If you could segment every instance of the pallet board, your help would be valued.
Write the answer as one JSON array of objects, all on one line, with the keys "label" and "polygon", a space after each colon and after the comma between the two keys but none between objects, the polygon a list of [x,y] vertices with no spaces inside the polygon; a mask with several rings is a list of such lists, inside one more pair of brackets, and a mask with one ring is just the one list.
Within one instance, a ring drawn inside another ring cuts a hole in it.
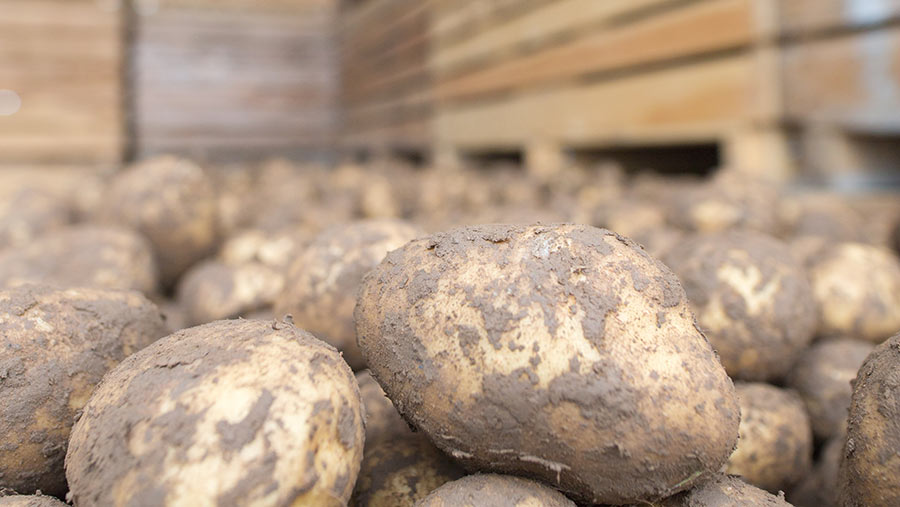
[{"label": "pallet board", "polygon": [[325,155],[334,142],[337,128],[337,58],[334,41],[335,4],[320,0],[275,2],[275,12],[265,9],[243,9],[245,2],[232,2],[213,8],[202,2],[184,2],[185,8],[168,5],[156,13],[137,16],[133,54],[136,149],[139,157],[162,152],[183,153],[201,158],[255,157],[276,154],[298,154]]},{"label": "pallet board", "polygon": [[779,0],[779,17],[782,32],[787,35],[807,35],[825,31],[858,28],[881,24],[900,18],[900,0]]},{"label": "pallet board", "polygon": [[0,87],[16,92],[21,99],[21,108],[12,116],[0,116],[0,160],[7,162],[51,163],[56,162],[113,163],[120,159],[123,145],[123,94],[122,78],[124,55],[122,39],[123,17],[120,11],[101,8],[101,4],[93,1],[51,0],[0,0]]}]

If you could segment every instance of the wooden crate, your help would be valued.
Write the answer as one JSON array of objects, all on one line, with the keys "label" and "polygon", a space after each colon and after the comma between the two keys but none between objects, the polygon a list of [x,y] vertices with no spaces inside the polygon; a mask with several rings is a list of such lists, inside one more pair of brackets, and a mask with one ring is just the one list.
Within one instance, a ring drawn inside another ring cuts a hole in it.
[{"label": "wooden crate", "polygon": [[132,58],[135,115],[134,128],[138,156],[164,152],[184,153],[201,159],[252,158],[277,154],[305,156],[328,156],[335,140],[337,125],[337,59],[334,40],[337,1],[307,0],[260,2],[232,0],[222,3],[198,0],[163,1],[161,9],[146,11],[137,8]]},{"label": "wooden crate", "polygon": [[433,84],[428,62],[430,51],[429,31],[432,5],[430,1],[411,0],[374,0],[348,10],[340,23],[339,32],[341,63],[342,144],[345,149],[383,152],[394,150],[423,150],[431,143],[430,122],[432,118],[432,92]]},{"label": "wooden crate", "polygon": [[21,109],[13,115],[0,117],[0,162],[45,163],[61,162],[114,163],[120,159],[124,142],[122,80],[123,58],[123,14],[118,10],[104,7],[104,3],[91,0],[0,0],[0,88],[14,90],[21,98]]}]

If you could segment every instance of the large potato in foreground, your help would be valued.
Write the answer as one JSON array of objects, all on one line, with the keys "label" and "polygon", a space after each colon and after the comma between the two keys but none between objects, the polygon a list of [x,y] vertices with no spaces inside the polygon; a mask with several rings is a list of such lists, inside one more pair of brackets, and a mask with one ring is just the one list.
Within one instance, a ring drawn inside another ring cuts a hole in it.
[{"label": "large potato in foreground", "polygon": [[802,401],[796,393],[766,384],[737,382],[735,386],[741,409],[740,434],[737,447],[728,461],[727,473],[740,476],[749,483],[772,492],[783,490],[801,480],[811,468],[813,439],[809,420]]},{"label": "large potato in foreground", "polygon": [[164,156],[143,161],[116,175],[111,183],[101,214],[103,220],[131,228],[143,234],[152,246],[159,264],[160,275],[164,285],[169,287],[192,264],[214,252],[218,234],[217,203],[213,185],[201,168],[190,161],[169,156]]},{"label": "large potato in foreground", "polygon": [[451,459],[439,451],[427,438],[420,434],[411,434],[406,438],[393,441],[383,441],[371,446],[367,444],[360,472],[351,502],[356,507],[411,507],[418,501],[443,484],[461,478],[465,473]]},{"label": "large potato in foreground", "polygon": [[149,295],[157,289],[157,270],[150,247],[140,235],[124,229],[84,225],[71,227],[51,233],[31,242],[25,247],[6,249],[0,253],[0,287],[12,287],[29,284],[50,284],[63,287],[91,287],[115,289],[134,289]]},{"label": "large potato in foreground", "polygon": [[358,389],[354,377],[335,349],[288,324],[275,324],[271,321],[222,321],[178,332],[129,357],[108,374],[94,393],[72,431],[65,467],[74,503],[80,506],[122,506],[138,499],[145,503],[189,506],[215,504],[252,505],[341,505],[349,499],[362,459],[364,433]]},{"label": "large potato in foreground", "polygon": [[850,339],[834,339],[818,342],[804,352],[792,369],[787,384],[799,393],[804,402],[811,421],[814,433],[818,438],[826,439],[845,433],[852,390],[850,384],[865,360],[874,347],[871,343]]},{"label": "large potato in foreground", "polygon": [[771,380],[784,376],[812,339],[816,324],[814,299],[804,269],[792,256],[787,246],[766,235],[750,232],[727,233],[694,237],[674,248],[666,257],[666,262],[680,278],[701,327],[718,353],[730,377],[748,380]]},{"label": "large potato in foreground", "polygon": [[146,346],[167,333],[157,308],[138,293],[91,289],[72,289],[62,290],[36,286],[26,286],[0,292],[0,397],[0,487],[7,487],[22,493],[32,493],[37,490],[54,495],[64,495],[66,491],[63,463],[70,430],[77,415],[105,373],[128,355]]},{"label": "large potato in foreground", "polygon": [[445,484],[417,503],[415,507],[575,507],[574,503],[559,492],[533,481],[517,477],[492,474],[476,474]]},{"label": "large potato in foreground", "polygon": [[819,317],[819,333],[823,335],[836,335],[851,336],[879,343],[900,330],[900,260],[887,249],[860,243],[841,243],[824,250],[808,263],[809,277],[817,304]]},{"label": "large potato in foreground", "polygon": [[363,280],[356,313],[359,344],[373,373],[403,415],[469,469],[503,472],[540,479],[588,503],[623,503],[658,499],[685,489],[723,466],[735,443],[739,417],[733,387],[707,341],[696,327],[682,288],[673,274],[632,242],[609,231],[577,225],[531,226],[496,225],[464,228],[417,240],[392,253]]},{"label": "large potato in foreground", "polygon": [[284,277],[272,268],[257,262],[251,262],[237,266],[230,266],[218,261],[204,261],[191,268],[180,281],[178,287],[178,300],[184,309],[188,325],[196,325],[229,318],[245,317],[251,312],[271,306],[284,287]]},{"label": "large potato in foreground", "polygon": [[323,232],[292,262],[285,284],[285,289],[275,305],[276,315],[292,314],[295,324],[342,351],[345,359],[352,368],[360,369],[366,366],[357,345],[353,315],[358,288],[363,276],[380,262],[388,252],[400,247],[421,234],[418,228],[405,222],[394,220],[374,220],[357,222],[343,226],[335,226]]},{"label": "large potato in foreground", "polygon": [[848,433],[839,472],[841,493],[841,505],[852,507],[883,507],[900,505],[900,333],[878,346],[866,360],[855,378],[849,417]]},{"label": "large potato in foreground", "polygon": [[698,485],[689,491],[670,498],[660,503],[658,507],[791,507],[789,503],[785,501],[783,494],[774,495],[744,482],[738,478],[725,475],[718,475],[714,479]]}]

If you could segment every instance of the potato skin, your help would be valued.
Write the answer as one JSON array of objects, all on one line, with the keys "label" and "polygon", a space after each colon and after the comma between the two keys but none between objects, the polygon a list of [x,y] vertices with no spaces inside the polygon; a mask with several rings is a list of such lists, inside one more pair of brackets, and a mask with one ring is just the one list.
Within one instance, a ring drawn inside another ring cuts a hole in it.
[{"label": "potato skin", "polygon": [[66,461],[66,472],[74,503],[81,506],[127,505],[129,499],[142,498],[149,504],[184,505],[230,504],[251,505],[341,505],[349,499],[361,463],[364,433],[358,388],[352,374],[335,349],[290,325],[260,321],[235,320],[217,322],[180,331],[127,358],[106,376],[91,398],[73,429]]},{"label": "potato skin", "polygon": [[13,287],[28,284],[50,284],[62,287],[90,287],[135,290],[148,294],[155,292],[157,285],[157,269],[150,246],[140,235],[126,229],[83,225],[70,227],[43,236],[20,248],[8,249],[0,252],[0,287]]},{"label": "potato skin", "polygon": [[65,227],[71,222],[73,213],[71,207],[62,199],[45,190],[31,186],[25,186],[8,193],[0,191],[0,248],[16,247],[27,245],[30,241],[51,231]]},{"label": "potato skin", "polygon": [[0,507],[64,507],[68,505],[53,497],[41,495],[20,495],[12,494],[4,496],[4,491],[0,489]]},{"label": "potato skin", "polygon": [[819,322],[818,332],[824,336],[852,336],[878,344],[900,330],[900,260],[887,249],[860,243],[840,243],[831,245],[809,261],[808,268],[809,276],[818,308]]},{"label": "potato skin", "polygon": [[724,367],[732,378],[757,381],[778,379],[785,375],[812,339],[816,324],[814,302],[811,289],[802,266],[794,259],[786,245],[766,235],[752,232],[730,232],[693,237],[675,248],[666,256],[666,262],[680,278],[699,324],[718,353]]},{"label": "potato skin", "polygon": [[740,476],[749,483],[772,492],[786,489],[803,478],[811,467],[813,439],[809,419],[802,401],[795,392],[760,383],[735,382],[735,387],[741,408],[740,436],[737,447],[729,459],[726,473]]},{"label": "potato skin", "polygon": [[365,441],[367,447],[377,444],[383,441],[393,441],[408,438],[414,434],[406,422],[399,413],[378,383],[372,376],[370,370],[363,370],[356,374],[365,415],[366,436]]},{"label": "potato skin", "polygon": [[575,507],[574,503],[559,492],[537,482],[518,477],[494,474],[476,474],[445,484],[414,505],[418,507],[529,507],[533,506],[552,507]]},{"label": "potato skin", "polygon": [[312,242],[292,263],[285,282],[285,289],[275,306],[276,315],[292,314],[295,324],[341,350],[346,360],[354,370],[365,368],[365,363],[356,343],[356,333],[353,315],[358,288],[364,275],[378,264],[389,251],[396,249],[420,235],[421,231],[413,225],[397,220],[368,220],[330,228],[318,235]]},{"label": "potato skin", "polygon": [[687,492],[675,496],[665,500],[658,505],[661,507],[791,507],[789,503],[785,500],[783,494],[774,495],[747,483],[735,477],[722,474],[696,486]]},{"label": "potato skin", "polygon": [[112,181],[100,215],[102,220],[134,229],[144,235],[152,246],[158,262],[161,280],[164,286],[170,287],[188,267],[214,252],[218,236],[217,202],[213,184],[200,167],[187,160],[169,156],[163,156],[141,162],[116,175]]},{"label": "potato skin", "polygon": [[[359,343],[374,375],[406,419],[428,435],[437,446],[471,470],[505,472],[540,479],[587,503],[625,503],[666,497],[718,470],[734,446],[739,418],[733,388],[708,342],[696,327],[682,289],[672,273],[629,240],[608,231],[577,225],[529,226],[492,225],[463,228],[417,240],[393,252],[365,278],[359,294],[356,316]],[[704,427],[702,435],[691,428]]]},{"label": "potato skin", "polygon": [[447,456],[442,453],[425,437],[420,434],[411,434],[405,438],[392,441],[381,441],[372,446],[367,445],[360,472],[350,504],[356,507],[411,507],[418,501],[445,483],[464,477],[464,471]]},{"label": "potato skin", "polygon": [[846,338],[825,340],[818,342],[802,353],[800,358],[794,366],[787,380],[787,385],[796,390],[804,401],[816,438],[827,439],[845,433],[852,390],[850,384],[865,360],[874,347],[871,343]]},{"label": "potato skin", "polygon": [[189,270],[180,281],[178,288],[178,300],[184,309],[188,325],[196,325],[229,318],[246,317],[248,313],[270,306],[282,291],[284,284],[283,276],[268,266],[255,262],[246,263],[238,266],[230,266],[218,261],[204,261]]},{"label": "potato skin", "polygon": [[66,489],[63,462],[70,430],[76,417],[105,373],[128,355],[146,346],[167,333],[157,308],[138,293],[93,289],[57,289],[41,286],[25,286],[0,292],[0,327],[3,331],[0,341],[0,477],[0,484],[26,494],[39,490],[52,495],[65,495]]},{"label": "potato skin", "polygon": [[853,392],[849,415],[848,433],[839,472],[839,482],[841,490],[841,505],[849,507],[875,507],[900,505],[900,435],[900,333],[878,346],[865,361],[853,383]]}]

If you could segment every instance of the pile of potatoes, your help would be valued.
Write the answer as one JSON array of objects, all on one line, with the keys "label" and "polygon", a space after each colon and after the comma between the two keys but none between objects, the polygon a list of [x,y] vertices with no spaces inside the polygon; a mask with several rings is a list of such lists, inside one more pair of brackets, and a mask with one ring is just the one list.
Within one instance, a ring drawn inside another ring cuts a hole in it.
[{"label": "pile of potatoes", "polygon": [[725,169],[708,179],[626,174],[614,167],[575,168],[555,179],[532,176],[516,167],[416,168],[389,162],[328,166],[273,160],[257,165],[203,166],[181,157],[150,158],[102,177],[52,178],[0,175],[0,469],[0,505],[107,505],[535,506],[642,505],[671,506],[900,506],[900,221],[900,200],[893,196],[848,196],[818,191],[803,192]]}]

